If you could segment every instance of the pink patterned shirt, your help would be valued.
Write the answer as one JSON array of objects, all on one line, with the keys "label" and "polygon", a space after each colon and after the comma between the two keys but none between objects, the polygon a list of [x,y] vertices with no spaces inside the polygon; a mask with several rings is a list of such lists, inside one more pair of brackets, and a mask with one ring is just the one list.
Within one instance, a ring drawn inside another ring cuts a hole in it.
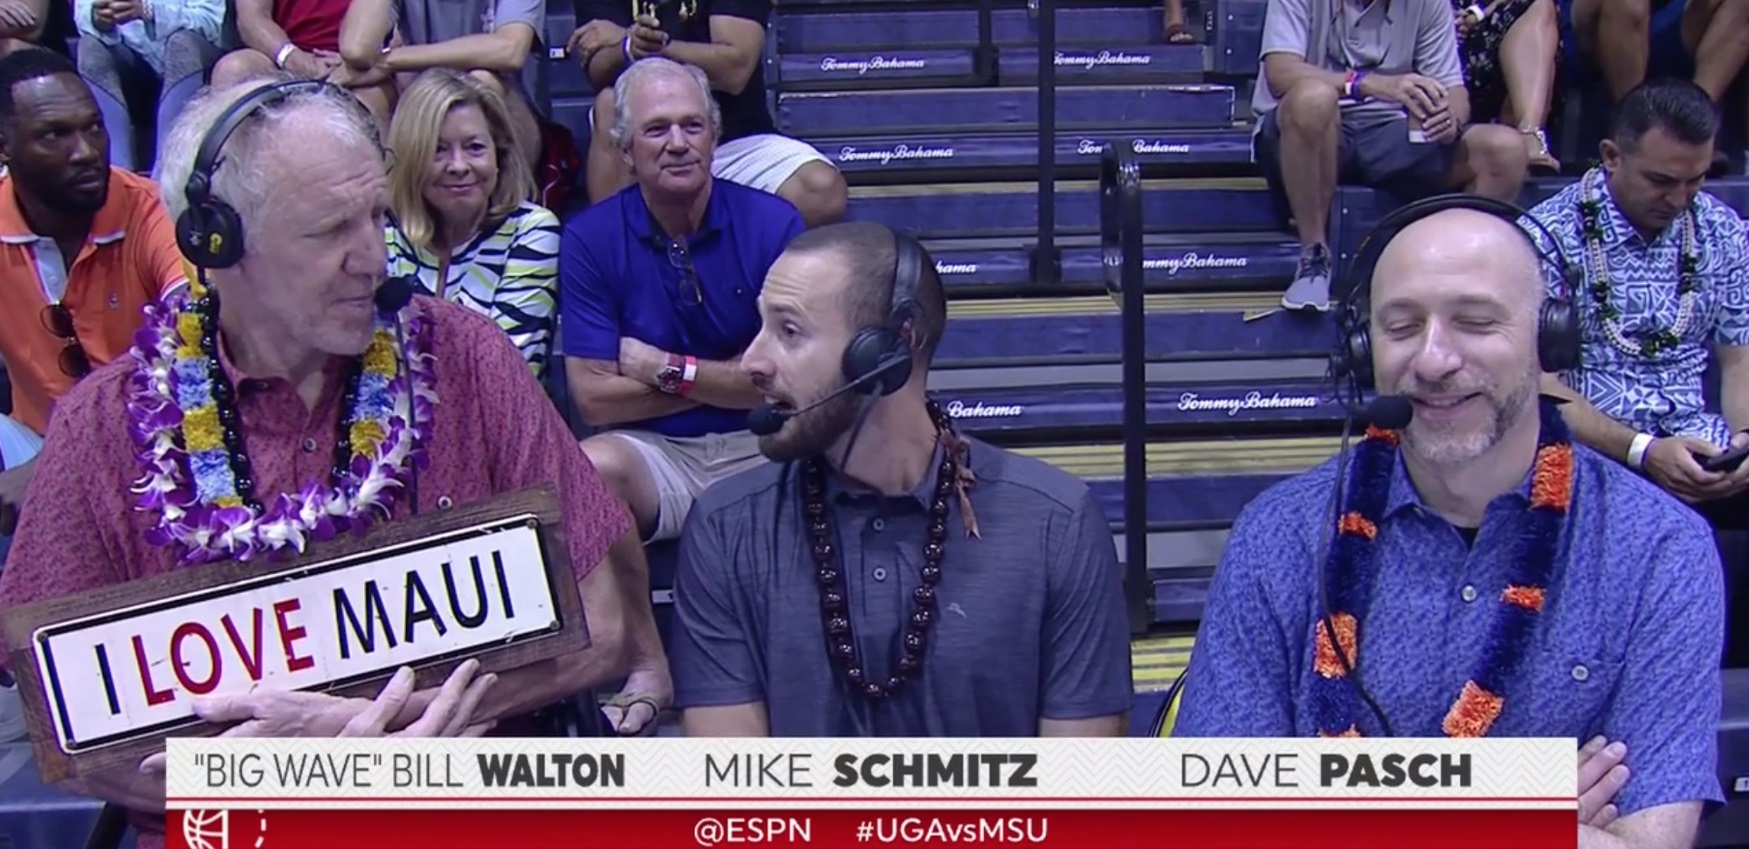
[{"label": "pink patterned shirt", "polygon": [[[544,482],[557,483],[570,558],[579,581],[603,560],[612,544],[631,528],[629,513],[589,463],[564,422],[502,330],[490,320],[467,309],[429,297],[417,297],[413,308],[430,321],[438,403],[434,406],[429,467],[418,475],[420,512],[447,509]],[[27,493],[26,503],[0,582],[0,607],[68,596],[104,586],[165,573],[177,567],[178,552],[150,545],[144,537],[158,517],[138,510],[129,489],[142,474],[126,411],[133,362],[124,356],[79,382],[59,403]],[[262,501],[329,476],[343,384],[336,370],[315,410],[307,410],[289,381],[248,378],[226,361],[223,365],[237,389],[242,434]],[[162,849],[162,836],[144,833],[138,849]],[[136,826],[163,828],[163,820],[135,817]],[[393,517],[409,515],[403,498],[395,502]]]}]

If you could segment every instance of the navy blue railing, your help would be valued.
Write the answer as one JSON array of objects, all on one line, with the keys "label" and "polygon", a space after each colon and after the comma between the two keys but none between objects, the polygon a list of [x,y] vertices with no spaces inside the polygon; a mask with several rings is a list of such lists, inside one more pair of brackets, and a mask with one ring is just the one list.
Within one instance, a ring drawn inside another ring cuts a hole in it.
[{"label": "navy blue railing", "polygon": [[1148,508],[1146,358],[1142,194],[1141,172],[1131,144],[1105,144],[1101,159],[1101,243],[1107,288],[1121,303],[1123,426],[1123,522],[1125,541],[1126,590],[1133,633],[1144,632],[1153,622],[1152,585],[1147,566]]}]

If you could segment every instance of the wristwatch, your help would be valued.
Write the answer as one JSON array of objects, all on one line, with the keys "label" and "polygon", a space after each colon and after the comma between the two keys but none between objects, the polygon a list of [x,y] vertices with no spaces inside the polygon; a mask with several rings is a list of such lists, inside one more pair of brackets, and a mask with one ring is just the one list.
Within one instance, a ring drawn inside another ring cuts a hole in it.
[{"label": "wristwatch", "polygon": [[697,369],[697,361],[695,357],[670,354],[666,365],[656,374],[657,389],[667,394],[684,396],[691,390],[696,379]]}]

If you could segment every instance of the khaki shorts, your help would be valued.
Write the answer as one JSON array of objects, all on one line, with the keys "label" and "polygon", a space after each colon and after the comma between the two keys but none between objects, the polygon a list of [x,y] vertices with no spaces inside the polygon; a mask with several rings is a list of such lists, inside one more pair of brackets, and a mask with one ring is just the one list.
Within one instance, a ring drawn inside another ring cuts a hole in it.
[{"label": "khaki shorts", "polygon": [[747,430],[693,437],[670,437],[646,431],[630,430],[610,431],[636,449],[650,473],[657,494],[659,511],[656,526],[646,543],[677,538],[696,496],[713,483],[769,461],[759,452],[757,437]]}]

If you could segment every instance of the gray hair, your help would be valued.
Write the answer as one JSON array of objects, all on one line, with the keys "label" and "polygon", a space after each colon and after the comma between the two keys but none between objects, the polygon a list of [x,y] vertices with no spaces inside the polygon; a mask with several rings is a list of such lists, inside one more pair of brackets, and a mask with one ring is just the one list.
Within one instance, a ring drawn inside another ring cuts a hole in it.
[{"label": "gray hair", "polygon": [[[333,85],[295,93],[278,102],[258,109],[255,116],[234,131],[225,144],[212,178],[211,195],[228,202],[242,217],[247,228],[274,193],[258,160],[265,141],[274,137],[270,127],[290,121],[294,112],[299,123],[324,122],[338,143],[368,145],[380,154],[385,153],[375,123],[366,108],[346,90]],[[175,221],[189,206],[186,190],[199,149],[224,113],[244,97],[267,86],[299,79],[289,75],[275,73],[218,89],[207,88],[185,108],[172,128],[159,157],[155,177],[170,218]]]},{"label": "gray hair", "polygon": [[632,136],[630,125],[630,95],[645,79],[674,75],[684,76],[695,84],[708,109],[709,121],[713,136],[720,137],[722,129],[721,110],[713,95],[709,79],[701,68],[660,57],[649,57],[636,61],[619,76],[614,85],[615,119],[609,130],[610,138],[621,152],[629,149]]}]

